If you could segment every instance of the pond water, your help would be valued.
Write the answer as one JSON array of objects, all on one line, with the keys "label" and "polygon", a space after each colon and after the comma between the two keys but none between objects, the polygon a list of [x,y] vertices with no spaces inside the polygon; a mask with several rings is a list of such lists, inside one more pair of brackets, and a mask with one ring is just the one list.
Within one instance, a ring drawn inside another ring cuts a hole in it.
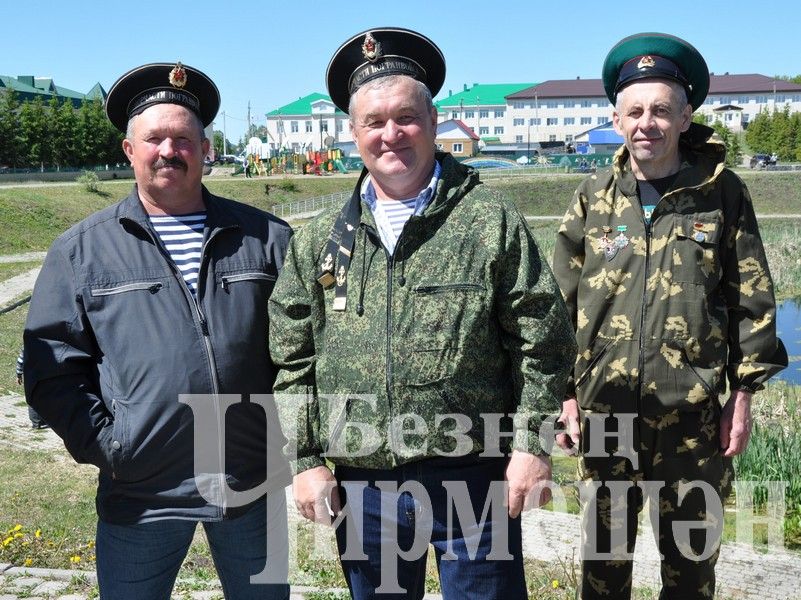
[{"label": "pond water", "polygon": [[775,377],[801,386],[801,298],[787,299],[777,305],[777,330],[786,348],[789,358],[789,366]]}]

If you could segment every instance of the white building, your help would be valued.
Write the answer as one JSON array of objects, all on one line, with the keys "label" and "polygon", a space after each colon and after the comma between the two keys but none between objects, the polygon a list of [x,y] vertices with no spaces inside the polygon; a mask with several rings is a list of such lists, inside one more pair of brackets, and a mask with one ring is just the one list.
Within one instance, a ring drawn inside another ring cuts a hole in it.
[{"label": "white building", "polygon": [[[446,97],[434,102],[439,114],[438,121],[458,120],[479,136],[486,151],[490,151],[493,145],[505,145],[524,153],[549,144],[572,144],[578,135],[612,120],[612,107],[605,94],[601,79],[578,79],[551,80],[536,84],[474,84],[455,94],[450,91]],[[705,102],[696,112],[706,115],[708,123],[718,119],[735,132],[743,131],[761,110],[782,110],[788,105],[790,112],[801,112],[801,85],[757,74],[725,75],[711,75],[710,90]],[[320,93],[313,93],[267,114],[268,143],[272,152],[282,148],[298,152],[352,142],[345,113],[336,109],[328,96]]]}]

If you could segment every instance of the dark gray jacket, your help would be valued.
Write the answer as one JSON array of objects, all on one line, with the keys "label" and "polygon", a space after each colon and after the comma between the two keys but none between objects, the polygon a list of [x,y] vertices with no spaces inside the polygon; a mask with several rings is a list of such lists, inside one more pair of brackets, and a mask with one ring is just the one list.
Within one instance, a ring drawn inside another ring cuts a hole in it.
[{"label": "dark gray jacket", "polygon": [[[226,398],[211,398],[212,421],[196,419],[193,409],[178,400],[181,394],[243,394],[269,394],[276,374],[267,349],[268,330],[267,301],[283,261],[291,230],[286,223],[255,208],[215,196],[203,189],[207,220],[196,302],[151,226],[135,189],[126,199],[85,219],[60,236],[50,248],[34,291],[25,332],[25,385],[28,402],[43,415],[78,462],[95,464],[100,470],[96,509],[101,519],[117,523],[145,522],[164,518],[220,519],[240,515],[248,506],[227,505],[221,492],[227,487],[241,492],[267,481],[277,487],[289,482],[288,466],[281,456],[283,439],[273,403],[236,402],[225,411],[221,408]],[[201,478],[206,497],[218,495],[221,500],[209,502],[199,493],[195,470],[195,449],[224,460],[224,474]]]}]

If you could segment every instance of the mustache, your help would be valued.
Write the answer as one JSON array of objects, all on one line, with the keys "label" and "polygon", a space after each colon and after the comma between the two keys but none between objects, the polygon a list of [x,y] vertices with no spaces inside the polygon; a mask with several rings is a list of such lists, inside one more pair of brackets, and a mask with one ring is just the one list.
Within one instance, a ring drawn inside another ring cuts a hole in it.
[{"label": "mustache", "polygon": [[171,158],[160,158],[152,164],[152,168],[155,170],[169,166],[172,167],[178,167],[186,171],[188,167],[185,161],[180,158],[176,156]]}]

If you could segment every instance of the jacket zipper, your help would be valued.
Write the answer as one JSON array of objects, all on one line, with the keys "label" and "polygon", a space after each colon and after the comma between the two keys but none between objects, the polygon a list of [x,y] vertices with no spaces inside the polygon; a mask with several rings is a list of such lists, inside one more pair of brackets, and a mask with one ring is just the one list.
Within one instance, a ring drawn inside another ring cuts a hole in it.
[{"label": "jacket zipper", "polygon": [[435,285],[423,286],[416,286],[413,291],[424,294],[430,294],[441,293],[454,290],[461,291],[473,290],[476,291],[485,291],[486,289],[483,285],[470,283],[456,283],[452,284]]},{"label": "jacket zipper", "polygon": [[[217,439],[222,440],[221,416],[219,412],[219,404],[217,400],[220,390],[216,367],[216,363],[210,339],[207,319],[197,299],[192,293],[179,270],[163,247],[148,228],[148,233],[156,246],[165,258],[174,276],[183,290],[185,296],[200,327],[212,382],[212,394],[215,399],[214,403],[217,426]],[[201,263],[198,276],[197,293],[201,293],[208,258],[207,251],[208,246],[217,233],[213,232],[201,247]],[[225,481],[224,468],[221,468],[218,479],[220,484],[221,500],[219,516],[224,516],[227,508],[225,496],[222,492],[225,488]],[[218,448],[218,457],[221,467],[224,467],[224,451],[223,444],[219,443]]]},{"label": "jacket zipper", "polygon": [[[220,412],[220,405],[218,399],[220,389],[216,365],[216,361],[211,343],[207,320],[198,298],[193,296],[192,300],[197,312],[200,324],[212,381],[212,393],[214,397],[214,402],[217,431],[217,439],[221,442],[224,438],[223,428],[224,416]],[[220,470],[218,474],[219,488],[221,494],[220,499],[220,505],[221,517],[227,513],[227,502],[224,492],[226,483],[224,470],[225,460],[223,443],[218,443],[218,455]],[[201,251],[201,263],[198,276],[198,295],[202,290],[206,275],[208,259],[207,248],[217,232],[213,232],[203,244]],[[183,282],[183,276],[178,272],[179,276]]]},{"label": "jacket zipper", "polygon": [[110,288],[91,289],[90,292],[91,296],[97,297],[113,295],[130,291],[147,290],[154,294],[163,287],[163,283],[157,281],[155,282],[139,282],[122,285]]},{"label": "jacket zipper", "polygon": [[221,285],[222,289],[227,291],[229,283],[244,281],[275,281],[276,277],[267,273],[259,272],[252,272],[250,273],[246,273],[224,276],[221,279]]},{"label": "jacket zipper", "polygon": [[650,262],[651,224],[653,221],[656,206],[651,213],[651,223],[646,222],[643,212],[643,223],[645,227],[645,234],[646,250],[643,289],[641,308],[641,316],[639,337],[638,368],[638,379],[636,401],[636,410],[638,415],[641,414],[642,398],[645,361],[644,357],[645,345],[645,327],[647,307],[647,289],[649,274]]}]

